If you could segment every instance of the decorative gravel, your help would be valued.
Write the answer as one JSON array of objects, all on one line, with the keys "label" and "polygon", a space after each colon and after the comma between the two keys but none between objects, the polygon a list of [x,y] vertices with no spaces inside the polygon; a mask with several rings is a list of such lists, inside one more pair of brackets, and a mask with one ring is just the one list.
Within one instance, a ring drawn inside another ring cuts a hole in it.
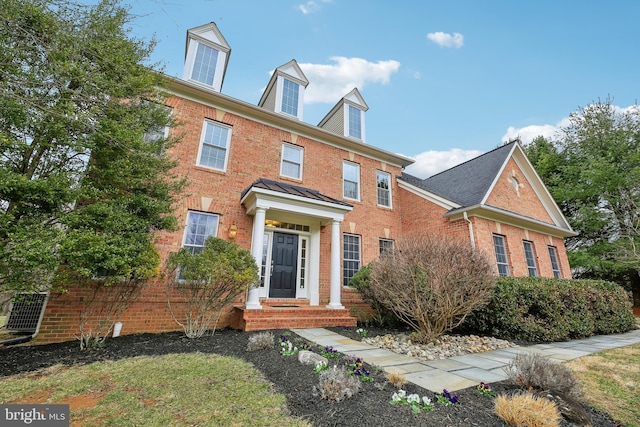
[{"label": "decorative gravel", "polygon": [[409,334],[405,333],[395,333],[363,338],[362,342],[378,347],[388,349],[397,353],[424,360],[433,360],[449,358],[454,356],[467,354],[478,353],[515,346],[516,345],[508,341],[491,337],[484,337],[473,335],[457,336],[459,335],[444,335],[440,337],[434,342],[426,344],[417,343],[412,341]]}]

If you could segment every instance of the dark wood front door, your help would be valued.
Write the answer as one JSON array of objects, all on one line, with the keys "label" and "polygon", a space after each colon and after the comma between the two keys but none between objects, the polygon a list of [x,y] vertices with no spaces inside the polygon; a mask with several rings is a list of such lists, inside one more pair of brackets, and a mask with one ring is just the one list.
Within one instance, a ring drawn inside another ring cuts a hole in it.
[{"label": "dark wood front door", "polygon": [[296,292],[297,267],[298,249],[298,235],[273,232],[272,264],[269,297],[274,298],[295,298]]}]

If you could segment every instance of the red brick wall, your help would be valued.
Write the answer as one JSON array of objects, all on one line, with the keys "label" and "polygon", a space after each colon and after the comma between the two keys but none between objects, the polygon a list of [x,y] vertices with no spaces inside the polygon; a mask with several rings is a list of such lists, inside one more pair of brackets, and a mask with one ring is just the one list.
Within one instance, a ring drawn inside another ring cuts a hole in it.
[{"label": "red brick wall", "polygon": [[443,216],[448,210],[440,206],[406,190],[400,189],[400,195],[401,203],[402,233],[405,235],[417,235],[436,232],[443,233],[450,236],[454,236],[459,239],[470,242],[469,228],[466,222],[462,220],[452,222]]},{"label": "red brick wall", "polygon": [[510,274],[514,276],[529,276],[528,269],[524,252],[523,240],[527,240],[532,242],[539,277],[553,277],[550,258],[547,246],[555,246],[562,276],[564,278],[570,278],[571,274],[563,239],[505,224],[481,218],[472,218],[477,248],[485,252],[493,263],[495,263],[495,252],[493,244],[493,233],[504,236],[510,270]]},{"label": "red brick wall", "polygon": [[[527,179],[513,159],[509,159],[508,163],[500,176],[487,200],[486,204],[502,208],[526,216],[535,218],[548,223],[553,224],[553,220],[549,215]],[[519,182],[517,192],[511,180],[513,177]]]},{"label": "red brick wall", "polygon": [[[546,277],[553,277],[548,250],[548,246],[555,246],[563,278],[570,278],[571,274],[563,239],[478,217],[469,216],[473,226],[474,240],[477,248],[485,253],[492,264],[495,264],[495,254],[493,240],[493,233],[504,235],[511,274],[515,276],[528,276],[528,270],[524,253],[523,240],[532,241],[539,275]],[[403,227],[402,234],[410,235],[436,231],[451,235],[470,244],[468,223],[464,220],[451,221],[443,216],[448,210],[406,190],[401,190],[401,210]],[[543,206],[521,173],[516,175],[524,186],[520,188],[521,198],[517,197],[508,179],[517,165],[511,160],[498,182],[489,200],[495,203],[503,203],[499,207],[518,209],[524,215],[552,222]],[[516,206],[518,202],[527,207],[528,211]],[[497,264],[495,270],[497,275]]]},{"label": "red brick wall", "polygon": [[[170,252],[175,252],[181,247],[187,211],[193,210],[220,214],[218,236],[227,240],[229,226],[236,224],[238,229],[235,243],[250,250],[253,217],[248,215],[240,202],[241,192],[259,178],[281,181],[317,190],[326,195],[342,200],[342,169],[343,159],[360,164],[360,201],[344,200],[353,205],[353,210],[346,215],[340,231],[360,235],[363,265],[379,256],[379,238],[397,239],[402,227],[399,212],[398,188],[394,178],[401,173],[400,168],[301,136],[185,99],[174,97],[167,102],[174,110],[174,116],[181,126],[171,131],[175,135],[181,135],[181,141],[169,150],[169,154],[180,160],[175,172],[189,178],[190,182],[183,198],[177,203],[176,214],[182,227],[178,232],[158,232],[157,243],[163,264]],[[170,317],[167,307],[164,286],[160,280],[147,286],[138,301],[117,320],[124,322],[123,333],[168,331],[180,329]],[[69,340],[78,334],[77,326],[83,290],[71,289],[68,294],[53,298],[46,311],[38,342]],[[226,173],[196,166],[197,154],[205,118],[232,126],[232,133]],[[296,180],[280,176],[280,160],[283,142],[293,143],[304,148],[303,180]],[[320,307],[329,303],[330,285],[330,226],[321,228],[320,261]],[[392,208],[377,207],[376,170],[388,171],[392,178]],[[349,288],[343,291],[343,304],[350,306],[361,304],[360,297]],[[232,320],[226,316],[220,323],[223,327]]]}]

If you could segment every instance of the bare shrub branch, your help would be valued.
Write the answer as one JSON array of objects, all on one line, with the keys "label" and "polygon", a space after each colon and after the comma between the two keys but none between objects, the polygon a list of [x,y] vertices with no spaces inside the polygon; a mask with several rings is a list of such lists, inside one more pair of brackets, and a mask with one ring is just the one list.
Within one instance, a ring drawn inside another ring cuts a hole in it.
[{"label": "bare shrub branch", "polygon": [[411,237],[399,241],[395,253],[382,256],[378,262],[373,264],[370,279],[371,290],[380,302],[415,330],[422,341],[431,341],[462,323],[467,315],[480,306],[489,302],[495,281],[491,266],[484,254],[474,250],[465,242],[458,242],[449,237],[441,235],[428,235],[419,237]]},{"label": "bare shrub branch", "polygon": [[145,282],[138,280],[132,279],[114,283],[107,283],[97,280],[85,286],[90,289],[90,296],[82,301],[82,307],[79,318],[79,337],[81,350],[103,345],[105,341],[111,333],[117,319],[139,296]]}]

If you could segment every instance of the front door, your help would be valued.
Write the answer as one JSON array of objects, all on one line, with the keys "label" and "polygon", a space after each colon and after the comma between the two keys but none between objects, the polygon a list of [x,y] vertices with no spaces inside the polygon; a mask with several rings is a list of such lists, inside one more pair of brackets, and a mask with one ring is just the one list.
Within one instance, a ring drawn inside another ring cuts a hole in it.
[{"label": "front door", "polygon": [[274,232],[273,235],[272,260],[271,276],[269,294],[269,298],[295,298],[296,294],[297,270],[298,248],[298,235]]}]

